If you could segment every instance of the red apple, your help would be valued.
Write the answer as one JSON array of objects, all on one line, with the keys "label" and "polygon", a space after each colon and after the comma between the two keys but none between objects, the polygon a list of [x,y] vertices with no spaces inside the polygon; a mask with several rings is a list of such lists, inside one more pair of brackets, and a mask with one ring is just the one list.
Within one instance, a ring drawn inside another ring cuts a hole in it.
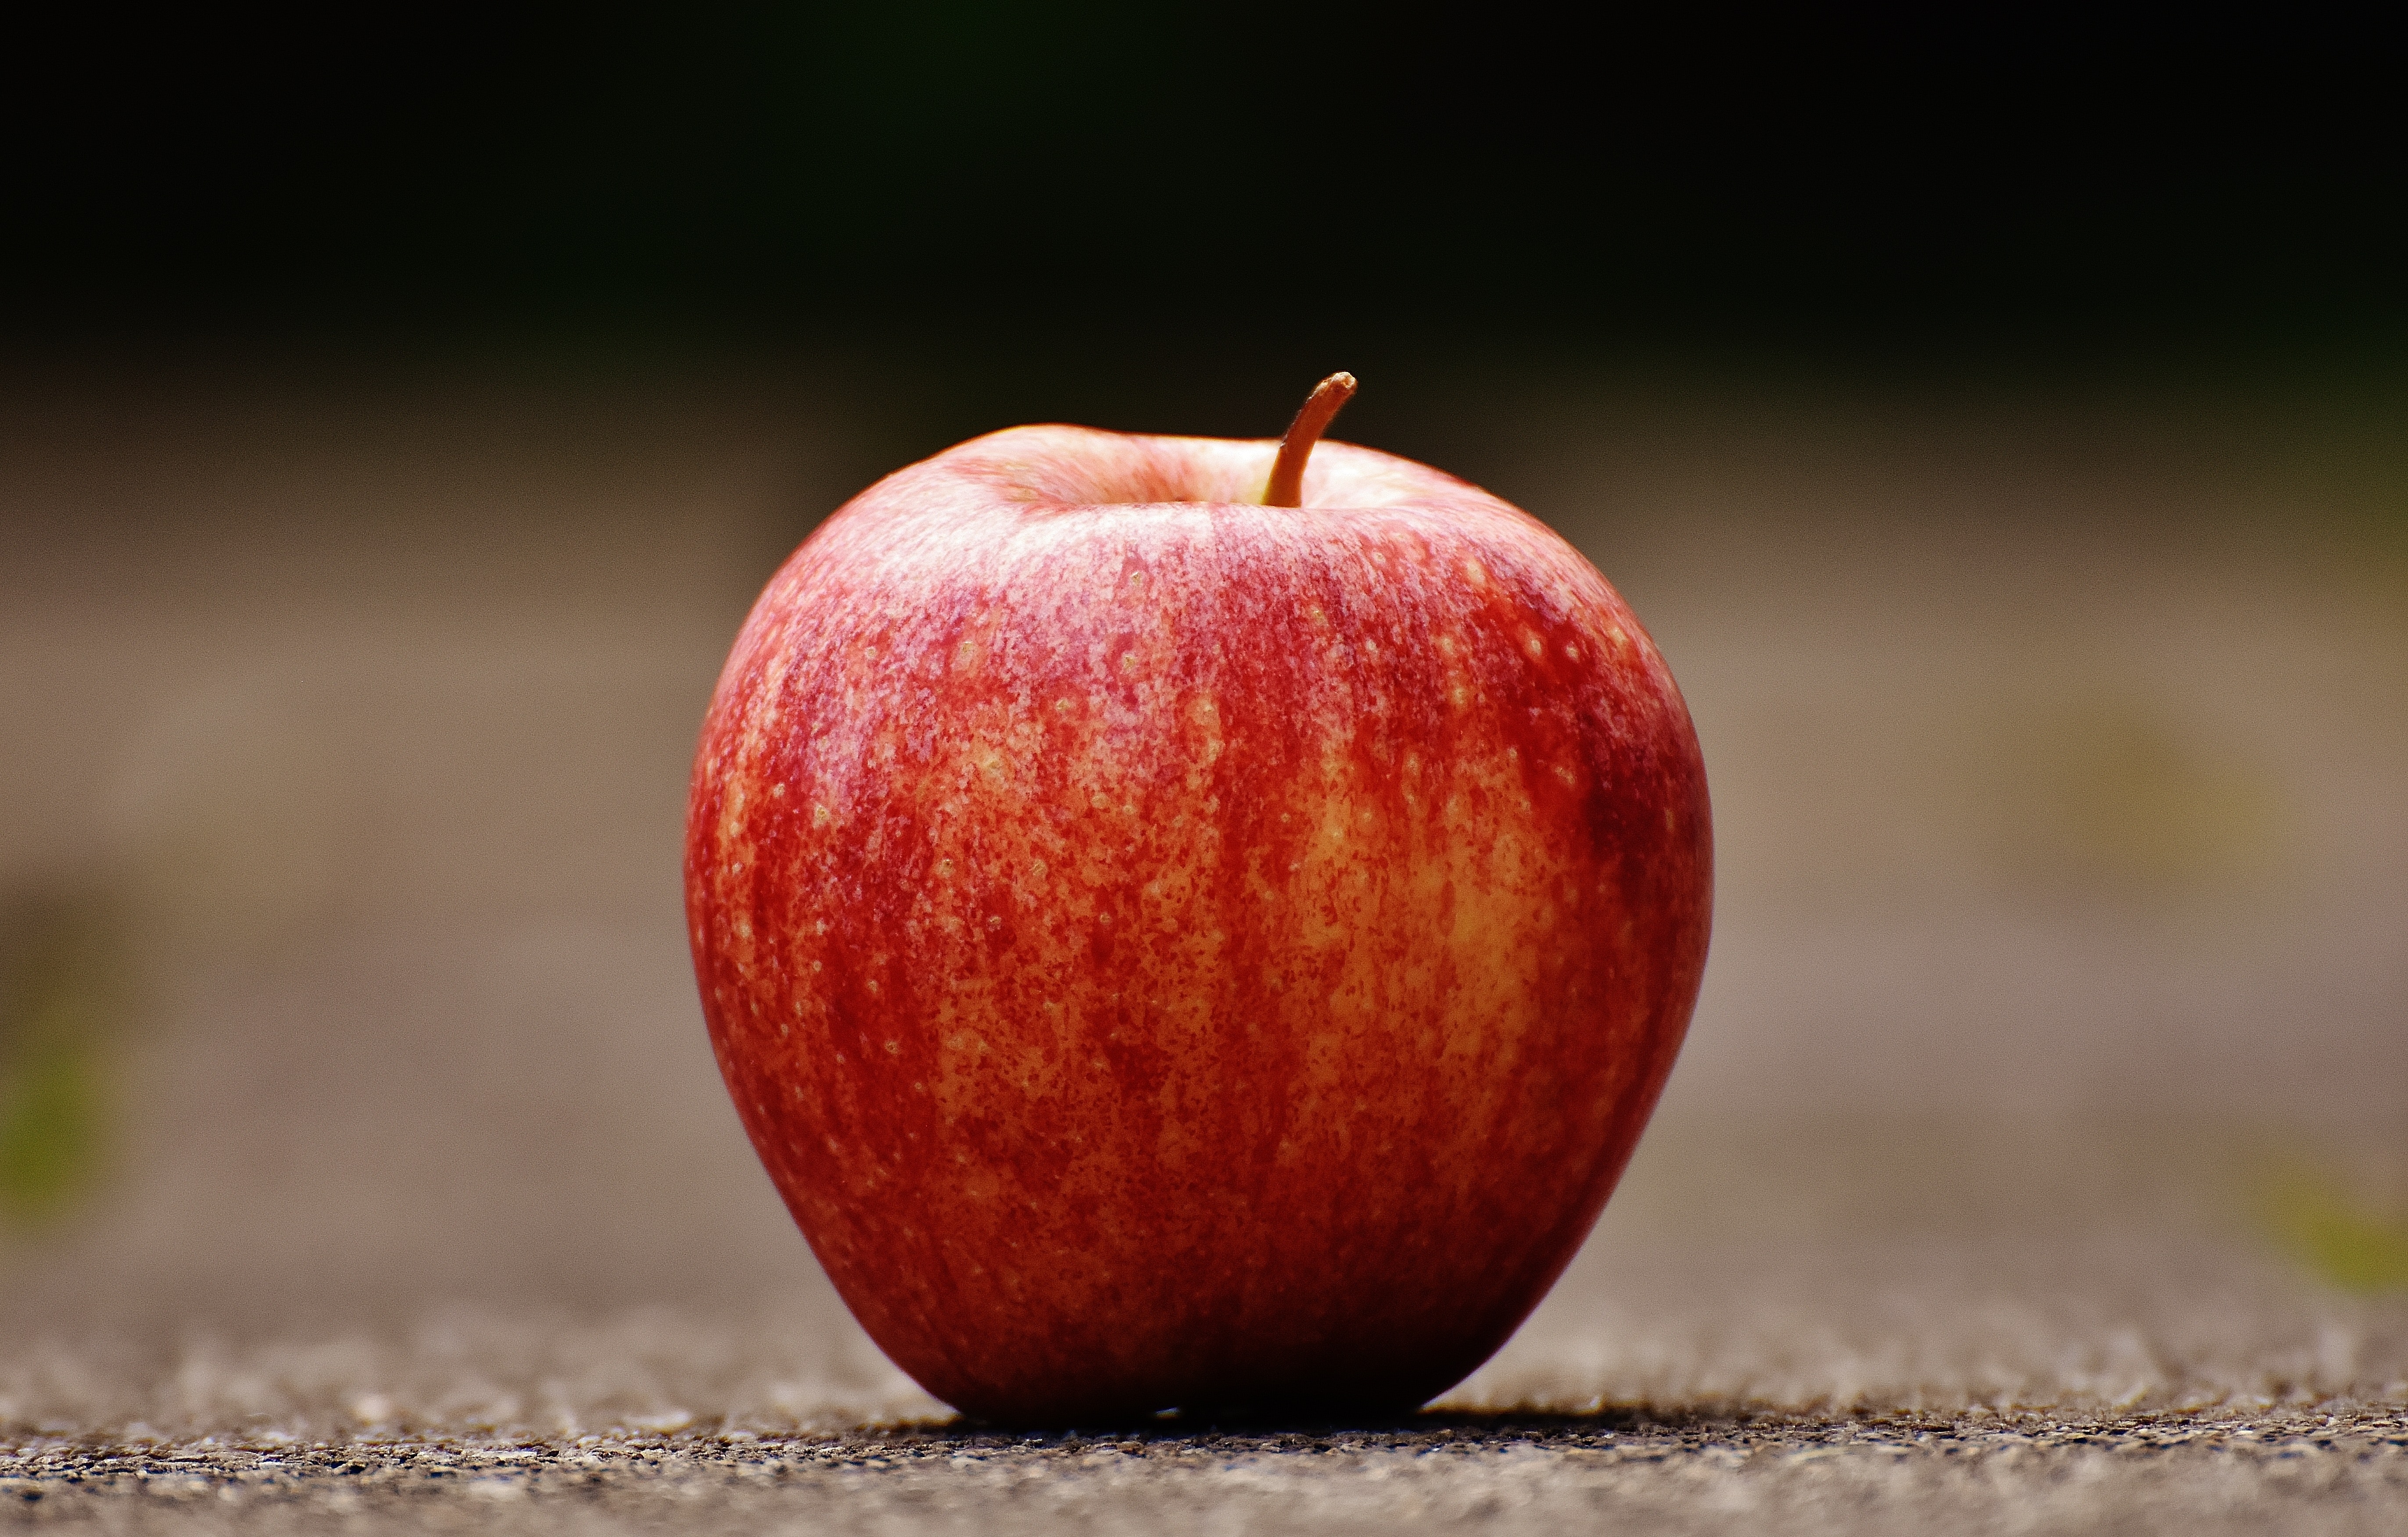
[{"label": "red apple", "polygon": [[717,1059],[752,1141],[829,1276],[869,1335],[930,1393],[977,1416],[1061,1422],[1165,1410],[1319,1415],[1411,1408],[1454,1385],[1501,1345],[1557,1276],[1593,1224],[1641,1131],[1683,1039],[1706,959],[1712,885],[1707,784],[1687,709],[1650,637],[1596,568],[1533,517],[1434,468],[1362,448],[1312,442],[1353,382],[1341,375],[1278,445],[1032,426],[981,436],[878,482],[824,522],[773,577],[740,633],[709,708],[692,787],[684,869],[693,955]]}]

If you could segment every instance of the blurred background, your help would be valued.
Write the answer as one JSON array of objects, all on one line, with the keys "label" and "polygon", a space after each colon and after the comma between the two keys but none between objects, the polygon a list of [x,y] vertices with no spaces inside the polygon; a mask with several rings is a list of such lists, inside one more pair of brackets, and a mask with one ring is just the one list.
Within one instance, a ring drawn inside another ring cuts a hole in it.
[{"label": "blurred background", "polygon": [[678,853],[690,747],[717,667],[758,586],[816,521],[877,476],[976,433],[1025,420],[1269,436],[1328,370],[1365,379],[1340,434],[1464,474],[1555,524],[1633,601],[1687,690],[1716,796],[1721,905],[1704,1001],[1657,1121],[1589,1250],[1533,1322],[1463,1403],[2170,1404],[2408,1393],[2408,235],[2381,61],[2097,24],[2078,38],[1638,25],[1593,16],[1580,32],[1317,12],[1050,3],[252,23],[214,15],[27,42],[12,70],[0,334],[0,1428],[791,1423],[926,1409],[853,1331],[755,1165],[714,1074],[681,935]]}]

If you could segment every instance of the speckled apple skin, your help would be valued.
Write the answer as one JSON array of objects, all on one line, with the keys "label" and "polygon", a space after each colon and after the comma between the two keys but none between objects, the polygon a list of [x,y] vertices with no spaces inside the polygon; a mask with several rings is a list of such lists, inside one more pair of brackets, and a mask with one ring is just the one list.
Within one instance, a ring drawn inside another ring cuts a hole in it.
[{"label": "speckled apple skin", "polygon": [[1706,960],[1713,879],[1708,790],[1690,717],[1665,662],[1618,594],[1570,545],[1512,505],[1422,464],[1333,442],[1316,450],[1300,509],[1256,505],[1275,444],[1122,435],[1051,425],[982,436],[881,481],[828,519],[775,575],[740,633],[709,708],[692,786],[684,870],[693,955],[716,1056],[751,1139],[830,1278],[874,1341],[933,1395],[981,1417],[1059,1423],[1179,1408],[1291,1415],[1412,1407],[1457,1382],[1502,1344],[1570,1261],[1623,1170],[1681,1046]]}]

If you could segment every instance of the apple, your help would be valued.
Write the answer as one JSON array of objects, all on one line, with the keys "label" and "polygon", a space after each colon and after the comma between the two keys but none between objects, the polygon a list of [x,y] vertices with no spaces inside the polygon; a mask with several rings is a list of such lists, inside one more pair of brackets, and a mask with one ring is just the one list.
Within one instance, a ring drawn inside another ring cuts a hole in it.
[{"label": "apple", "polygon": [[986,434],[883,478],[830,517],[776,573],[742,628],[709,706],[692,784],[683,869],[693,956],[715,1055],[752,1144],[831,1280],[875,1343],[932,1394],[973,1416],[1011,1422],[1087,1422],[1164,1412],[1314,1416],[1409,1410],[1459,1381],[1504,1342],[1569,1262],[1619,1177],[1678,1052],[1701,979],[1711,918],[1711,823],[1702,760],[1681,692],[1649,635],[1598,570],[1539,520],[1466,482],[1399,457],[1317,438],[1354,381],[1339,375],[1317,391],[1283,443],[1135,435],[1046,424]]}]

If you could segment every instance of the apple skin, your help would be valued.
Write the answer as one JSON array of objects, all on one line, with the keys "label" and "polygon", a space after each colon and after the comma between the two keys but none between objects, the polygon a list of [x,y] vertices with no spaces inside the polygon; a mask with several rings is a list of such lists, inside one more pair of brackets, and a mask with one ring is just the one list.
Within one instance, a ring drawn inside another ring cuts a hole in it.
[{"label": "apple skin", "polygon": [[1597,569],[1540,521],[1476,488],[1414,462],[1334,442],[1314,453],[1299,509],[1255,505],[1276,445],[1037,426],[988,434],[885,478],[826,520],[772,578],[740,633],[708,710],[692,786],[684,867],[691,943],[715,1055],[753,1146],[833,1283],[875,1343],[933,1395],[973,1416],[1007,1422],[1098,1422],[1164,1410],[1299,1417],[1411,1410],[1457,1382],[1502,1345],[1570,1260],[1625,1166],[1675,1059],[1700,984],[1711,918],[1711,824],[1703,764],[1684,702],[1648,635]]}]

